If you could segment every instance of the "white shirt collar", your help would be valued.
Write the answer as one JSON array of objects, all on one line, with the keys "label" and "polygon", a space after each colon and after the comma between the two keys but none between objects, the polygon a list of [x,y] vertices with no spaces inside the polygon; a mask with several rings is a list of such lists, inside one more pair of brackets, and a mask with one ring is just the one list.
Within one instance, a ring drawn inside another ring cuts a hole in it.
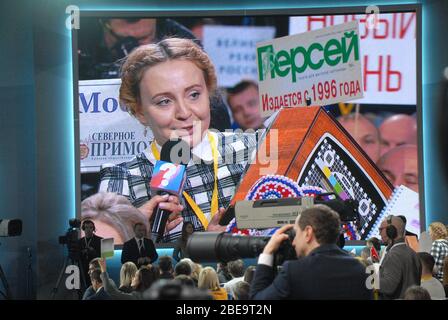
[{"label": "white shirt collar", "polygon": [[133,238],[135,239],[138,244],[139,240],[144,240],[144,237],[140,238],[140,239],[136,237]]},{"label": "white shirt collar", "polygon": [[[208,133],[214,136],[216,143],[217,141],[217,134],[211,131],[207,131],[199,144],[195,146],[192,150],[192,155],[193,155],[205,161],[210,162],[213,160],[212,150],[209,142]],[[156,159],[151,149],[151,144],[150,146],[143,151],[143,152],[147,158],[151,163],[155,164]],[[160,153],[161,146],[154,140],[157,149]],[[194,164],[193,159],[189,162],[188,166]],[[219,149],[218,154],[219,156]]]}]

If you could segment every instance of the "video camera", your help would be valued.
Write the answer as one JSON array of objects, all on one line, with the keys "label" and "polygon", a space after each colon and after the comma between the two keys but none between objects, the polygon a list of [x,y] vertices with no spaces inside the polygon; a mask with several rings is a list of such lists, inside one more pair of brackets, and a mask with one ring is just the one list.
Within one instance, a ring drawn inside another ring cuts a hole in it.
[{"label": "video camera", "polygon": [[22,220],[18,219],[0,219],[0,237],[7,237],[20,236],[22,232]]},{"label": "video camera", "polygon": [[75,218],[76,219],[70,219],[69,222],[69,227],[65,235],[59,237],[59,244],[67,246],[68,252],[70,258],[76,260],[80,258],[79,232],[79,230],[81,226],[81,222],[80,220]]},{"label": "video camera", "polygon": [[120,38],[115,45],[111,48],[109,50],[107,61],[96,61],[96,57],[92,54],[81,52],[79,55],[79,64],[80,74],[92,79],[111,79],[120,78],[120,71],[122,63],[122,59],[126,57],[129,53],[139,45],[137,39],[133,37],[127,37],[123,38]]},{"label": "video camera", "polygon": [[[314,204],[324,204],[328,206],[339,214],[341,222],[357,221],[358,217],[358,201],[334,199],[325,201],[319,199],[311,201],[311,199],[303,197],[304,198],[288,198],[238,202],[234,209],[238,227],[240,227],[238,219],[244,220],[244,223],[250,222],[253,229],[258,227],[267,228],[279,227],[289,223],[293,224],[298,214],[306,208],[308,208]],[[254,258],[264,251],[263,250],[270,238],[269,236],[244,236],[225,233],[203,232],[192,233],[187,242],[186,249],[187,256],[194,261],[199,262],[229,262],[237,259]],[[292,243],[296,233],[291,229],[286,232],[290,238],[283,242],[275,256],[275,264],[280,265],[286,260],[293,260],[297,258]]]}]

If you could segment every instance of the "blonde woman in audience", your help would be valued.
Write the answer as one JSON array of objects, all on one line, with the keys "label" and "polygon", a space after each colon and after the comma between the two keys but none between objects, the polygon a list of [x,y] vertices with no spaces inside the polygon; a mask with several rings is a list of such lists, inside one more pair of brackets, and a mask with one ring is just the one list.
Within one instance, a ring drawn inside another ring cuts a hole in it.
[{"label": "blonde woman in audience", "polygon": [[199,279],[200,272],[201,272],[203,268],[202,265],[195,263],[193,265],[191,276],[195,282],[196,283],[198,283]]},{"label": "blonde woman in audience", "polygon": [[444,273],[443,270],[443,263],[444,259],[448,256],[448,242],[447,238],[448,234],[447,230],[444,224],[439,222],[434,222],[429,225],[429,232],[430,236],[433,241],[430,254],[434,257],[435,261],[436,272],[435,277],[442,282]]},{"label": "blonde woman in audience", "polygon": [[209,267],[205,267],[200,273],[199,277],[198,286],[199,289],[203,289],[210,290],[214,300],[228,300],[227,292],[224,288],[220,288],[218,276],[216,272],[213,268]]},{"label": "blonde woman in audience", "polygon": [[120,285],[119,290],[126,293],[131,293],[133,289],[131,285],[137,271],[137,266],[132,262],[126,262],[126,263],[122,265],[120,272]]}]

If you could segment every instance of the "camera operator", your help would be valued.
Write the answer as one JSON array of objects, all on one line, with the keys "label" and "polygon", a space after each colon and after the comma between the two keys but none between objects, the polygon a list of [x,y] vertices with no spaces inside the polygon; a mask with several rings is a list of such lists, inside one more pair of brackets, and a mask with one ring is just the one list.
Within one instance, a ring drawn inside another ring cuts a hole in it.
[{"label": "camera operator", "polygon": [[80,252],[80,260],[82,267],[82,271],[85,277],[87,288],[90,284],[90,277],[88,277],[89,265],[90,261],[101,256],[101,241],[102,237],[97,236],[94,234],[96,230],[94,222],[91,220],[84,220],[82,224],[81,228],[84,232],[85,236],[79,240]]},{"label": "camera operator", "polygon": [[[298,216],[294,225],[285,225],[274,234],[264,248],[263,252],[259,257],[254,279],[251,285],[251,299],[372,299],[372,293],[366,286],[367,273],[362,264],[338,247],[336,243],[340,233],[341,225],[339,215],[327,206],[323,205],[316,205],[311,208],[305,210]],[[285,233],[293,227],[296,234],[292,243],[299,260],[286,261],[283,265],[279,274],[275,277],[273,267],[274,255],[279,249],[282,243],[290,237]]]}]

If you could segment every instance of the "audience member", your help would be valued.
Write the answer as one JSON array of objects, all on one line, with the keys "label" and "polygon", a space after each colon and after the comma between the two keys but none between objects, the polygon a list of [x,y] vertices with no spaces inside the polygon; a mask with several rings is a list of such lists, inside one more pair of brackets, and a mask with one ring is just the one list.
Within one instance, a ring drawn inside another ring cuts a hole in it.
[{"label": "audience member", "polygon": [[380,261],[381,251],[381,242],[378,238],[374,237],[367,239],[366,244],[366,245],[370,250],[370,254],[371,262],[373,263],[377,263]]},{"label": "audience member", "polygon": [[180,261],[175,265],[174,272],[174,276],[176,277],[180,275],[184,275],[189,276],[191,277],[192,269],[190,263],[186,261]]},{"label": "audience member", "polygon": [[443,267],[443,263],[444,259],[448,256],[448,239],[447,241],[448,234],[447,230],[444,224],[439,222],[434,222],[429,225],[429,232],[430,236],[433,241],[430,254],[434,257],[435,261],[435,265],[437,270],[436,273],[436,278],[441,281],[443,280],[443,274],[444,276]]},{"label": "audience member", "polygon": [[442,282],[445,290],[445,294],[448,299],[448,256],[446,257],[445,257],[443,265],[443,280]]},{"label": "audience member", "polygon": [[191,277],[184,274],[177,275],[174,279],[180,282],[182,285],[192,287],[196,287],[196,285],[194,281]]},{"label": "audience member", "polygon": [[127,262],[122,265],[122,266],[120,270],[120,285],[119,290],[126,293],[131,293],[132,291],[132,281],[138,269],[136,265],[132,262]]},{"label": "audience member", "polygon": [[228,263],[228,268],[230,273],[233,279],[224,284],[224,287],[228,293],[228,294],[233,295],[233,291],[235,284],[239,282],[244,280],[245,267],[244,266],[244,261],[240,259],[234,261],[232,261]]},{"label": "audience member", "polygon": [[249,300],[250,298],[250,284],[244,281],[240,281],[236,283],[233,289],[233,299],[236,300]]},{"label": "audience member", "polygon": [[256,270],[256,266],[249,266],[246,270],[244,274],[244,281],[250,284],[252,283],[254,275]]},{"label": "audience member", "polygon": [[421,287],[425,288],[429,293],[432,299],[445,299],[445,291],[443,286],[440,281],[433,277],[433,271],[435,263],[435,259],[428,253],[424,252],[417,253],[419,258],[422,265]]},{"label": "audience member", "polygon": [[160,279],[170,279],[168,280],[174,279],[173,272],[173,268],[172,261],[171,257],[167,256],[163,256],[159,258],[159,263],[160,275]]},{"label": "audience member", "polygon": [[373,263],[371,257],[371,248],[370,248],[366,246],[361,251],[361,253],[359,257],[355,257],[366,267],[367,267]]},{"label": "audience member", "polygon": [[[99,262],[100,258],[96,258],[91,260],[88,266],[87,276],[89,279],[90,281],[90,274],[95,270],[100,270],[100,266]],[[91,284],[86,290],[83,295],[83,298],[81,299],[85,300],[85,298],[94,294],[95,292]]]},{"label": "audience member", "polygon": [[193,262],[192,269],[191,277],[195,283],[196,286],[198,286],[199,277],[200,273],[202,270],[203,269],[201,265]]},{"label": "audience member", "polygon": [[404,295],[404,300],[431,300],[431,297],[428,291],[424,288],[420,286],[410,286],[406,291]]},{"label": "audience member", "polygon": [[217,265],[217,272],[219,279],[220,283],[225,283],[231,280],[232,278],[232,277],[229,272],[227,263],[221,262],[220,261]]},{"label": "audience member", "polygon": [[199,289],[203,289],[210,290],[214,300],[228,300],[228,295],[225,289],[220,287],[218,277],[216,272],[213,268],[209,267],[205,267],[201,272],[199,276],[198,287]]},{"label": "audience member", "polygon": [[144,266],[148,266],[152,264],[151,261],[152,260],[148,257],[140,257],[139,259],[138,257],[137,264],[137,269],[139,269]]},{"label": "audience member", "polygon": [[[371,299],[373,293],[366,286],[367,275],[364,267],[354,258],[337,246],[336,242],[340,234],[341,222],[338,214],[325,205],[315,205],[299,214],[294,225],[286,225],[276,231],[264,248],[263,253],[259,256],[257,268],[251,286],[251,298],[256,299]],[[274,277],[273,256],[280,246],[282,242],[288,240],[288,235],[284,233],[293,227],[296,233],[293,243],[297,256],[301,259],[290,261],[286,261],[278,275]]]},{"label": "audience member", "polygon": [[405,226],[403,220],[395,216],[388,216],[381,224],[379,229],[383,242],[387,243],[387,247],[380,263],[379,277],[380,283],[380,297],[383,299],[394,299],[403,298],[406,290],[413,285],[419,286],[422,272],[420,262],[415,252],[407,246],[404,240],[405,230]]},{"label": "audience member", "polygon": [[106,292],[110,295],[112,299],[117,300],[140,300],[145,299],[145,295],[149,293],[149,290],[153,283],[157,281],[159,277],[159,273],[157,269],[151,266],[145,266],[139,269],[136,273],[133,279],[131,284],[132,290],[130,293],[127,293],[120,291],[109,277],[106,266],[106,262],[105,258],[100,260],[101,270],[101,279],[104,286]]},{"label": "audience member", "polygon": [[111,298],[110,296],[104,289],[101,277],[101,271],[97,269],[93,270],[90,274],[90,278],[94,292],[95,293],[85,298],[85,300],[110,300]]}]

